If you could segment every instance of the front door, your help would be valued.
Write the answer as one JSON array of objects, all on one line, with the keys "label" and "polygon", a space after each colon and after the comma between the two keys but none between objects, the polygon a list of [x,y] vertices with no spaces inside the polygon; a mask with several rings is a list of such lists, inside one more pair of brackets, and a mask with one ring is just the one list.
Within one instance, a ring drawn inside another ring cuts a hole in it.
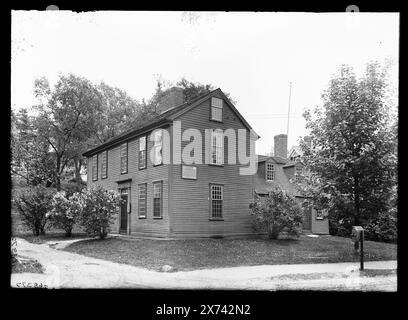
[{"label": "front door", "polygon": [[303,229],[307,230],[311,230],[311,212],[312,208],[310,206],[308,207],[304,207],[303,210]]},{"label": "front door", "polygon": [[120,232],[123,233],[127,233],[128,221],[128,190],[127,188],[121,190],[121,198],[122,200],[120,212]]}]

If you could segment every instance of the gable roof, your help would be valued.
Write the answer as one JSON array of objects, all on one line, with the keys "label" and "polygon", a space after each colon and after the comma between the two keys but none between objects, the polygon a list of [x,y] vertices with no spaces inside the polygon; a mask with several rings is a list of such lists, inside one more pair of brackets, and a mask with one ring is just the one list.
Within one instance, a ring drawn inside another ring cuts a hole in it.
[{"label": "gable roof", "polygon": [[[90,156],[107,148],[118,144],[124,141],[135,137],[153,129],[161,126],[165,124],[169,124],[178,117],[196,107],[216,94],[220,94],[232,110],[248,129],[249,130],[253,130],[252,128],[239,112],[233,105],[219,87],[217,89],[177,106],[168,109],[158,115],[152,119],[145,122],[139,126],[126,131],[116,136],[97,146],[86,151],[82,156]],[[256,140],[260,137],[256,132]]]},{"label": "gable roof", "polygon": [[258,155],[258,163],[263,162],[264,162],[271,159],[272,160],[279,164],[285,164],[290,160],[277,156],[272,156]]}]

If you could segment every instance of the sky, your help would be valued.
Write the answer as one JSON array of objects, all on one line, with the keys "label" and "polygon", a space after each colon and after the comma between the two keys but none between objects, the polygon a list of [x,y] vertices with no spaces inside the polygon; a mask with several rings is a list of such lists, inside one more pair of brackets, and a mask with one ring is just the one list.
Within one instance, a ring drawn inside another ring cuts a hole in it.
[{"label": "sky", "polygon": [[304,110],[322,104],[321,95],[341,64],[350,64],[360,76],[367,62],[374,60],[381,62],[392,61],[393,65],[390,71],[390,82],[394,89],[394,99],[397,99],[398,87],[399,37],[399,13],[277,13],[231,12],[135,12],[107,11],[75,13],[68,11],[12,11],[11,79],[11,108],[31,107],[36,102],[33,92],[34,79],[44,76],[54,85],[59,75],[71,73],[85,77],[95,83],[103,82],[122,89],[137,100],[149,99],[154,92],[158,77],[174,83],[184,77],[191,81],[212,85],[230,94],[236,102],[235,106],[261,138],[256,142],[256,153],[265,154],[271,151],[275,134],[287,133],[289,98],[289,83],[292,83],[290,107],[288,148],[297,143],[299,137],[308,134],[302,114]]}]

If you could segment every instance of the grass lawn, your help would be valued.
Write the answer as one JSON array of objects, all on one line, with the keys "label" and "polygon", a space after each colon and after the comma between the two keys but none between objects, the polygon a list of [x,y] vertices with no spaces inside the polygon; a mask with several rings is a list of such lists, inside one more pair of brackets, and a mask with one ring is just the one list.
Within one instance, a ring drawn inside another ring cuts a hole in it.
[{"label": "grass lawn", "polygon": [[[359,257],[354,255],[353,244],[349,238],[330,236],[321,236],[317,238],[311,238],[303,235],[297,240],[269,240],[265,238],[255,239],[214,239],[174,240],[122,239],[114,238],[103,240],[88,240],[74,243],[63,250],[88,256],[159,271],[163,265],[170,265],[177,271],[211,268],[272,264],[326,263],[359,261]],[[397,245],[370,241],[364,241],[365,261],[384,260],[397,260]]]}]

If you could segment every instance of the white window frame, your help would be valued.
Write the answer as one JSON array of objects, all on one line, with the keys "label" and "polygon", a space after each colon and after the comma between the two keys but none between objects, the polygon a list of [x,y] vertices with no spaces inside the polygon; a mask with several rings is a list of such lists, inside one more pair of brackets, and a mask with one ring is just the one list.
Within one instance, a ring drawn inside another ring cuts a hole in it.
[{"label": "white window frame", "polygon": [[[153,149],[154,147],[153,160],[153,165],[155,166],[163,164],[163,153],[162,155],[163,149],[163,130],[161,129],[154,131],[154,142]],[[159,153],[160,153],[160,157],[158,160],[157,155]]]},{"label": "white window frame", "polygon": [[224,136],[223,132],[217,131],[213,131],[211,132],[210,141],[210,164],[215,165],[223,165],[224,163]]},{"label": "white window frame", "polygon": [[[120,145],[120,170],[121,174],[126,174],[128,171],[128,143],[126,142]],[[124,158],[122,154],[122,150],[126,149],[126,165],[124,169],[123,166],[123,158]]]},{"label": "white window frame", "polygon": [[[159,219],[157,218],[162,218],[163,208],[163,181],[156,181],[154,182],[153,183],[153,197],[152,195],[153,207],[152,211],[153,213],[153,218]],[[155,215],[155,199],[160,199],[159,206],[159,215]]]},{"label": "white window frame", "polygon": [[216,97],[212,97],[211,100],[211,115],[210,119],[214,121],[222,122],[223,116],[223,99],[218,98]]},{"label": "white window frame", "polygon": [[101,153],[101,179],[106,179],[108,176],[108,151],[106,150]]},{"label": "white window frame", "polygon": [[98,154],[95,154],[92,158],[92,181],[97,181],[98,179]]},{"label": "white window frame", "polygon": [[[145,136],[139,138],[139,144],[138,161],[138,166],[139,170],[141,169],[145,169],[147,166],[147,151],[146,153],[147,147],[147,137]],[[141,158],[143,158],[143,162],[141,164]],[[141,146],[144,145],[144,147],[142,150]],[[144,141],[143,145],[142,142],[142,141]]]},{"label": "white window frame", "polygon": [[[147,183],[143,183],[138,185],[138,218],[146,218],[147,214]],[[144,188],[144,198],[141,197],[141,186],[145,187]],[[141,204],[143,200],[144,206],[144,213],[141,214]]]},{"label": "white window frame", "polygon": [[[300,182],[301,179],[300,179],[303,174],[303,167],[300,167],[296,166],[295,169],[295,180],[296,182]],[[298,172],[300,168],[300,173],[298,173]]]},{"label": "white window frame", "polygon": [[[275,167],[273,163],[266,162],[266,166],[265,170],[266,178],[267,181],[274,181],[275,179]],[[270,179],[270,172],[271,170],[272,172],[272,179]],[[270,167],[272,167],[272,168],[270,171]]]},{"label": "white window frame", "polygon": [[[209,195],[210,203],[210,219],[213,220],[222,220],[223,218],[223,190],[224,186],[219,184],[210,184],[210,197]],[[220,207],[220,214],[218,214],[215,216],[214,217],[213,205],[213,201],[219,201],[221,202]],[[220,198],[214,198],[215,193],[214,195],[213,189],[216,193],[216,188],[220,188],[217,190],[219,190]]]}]

